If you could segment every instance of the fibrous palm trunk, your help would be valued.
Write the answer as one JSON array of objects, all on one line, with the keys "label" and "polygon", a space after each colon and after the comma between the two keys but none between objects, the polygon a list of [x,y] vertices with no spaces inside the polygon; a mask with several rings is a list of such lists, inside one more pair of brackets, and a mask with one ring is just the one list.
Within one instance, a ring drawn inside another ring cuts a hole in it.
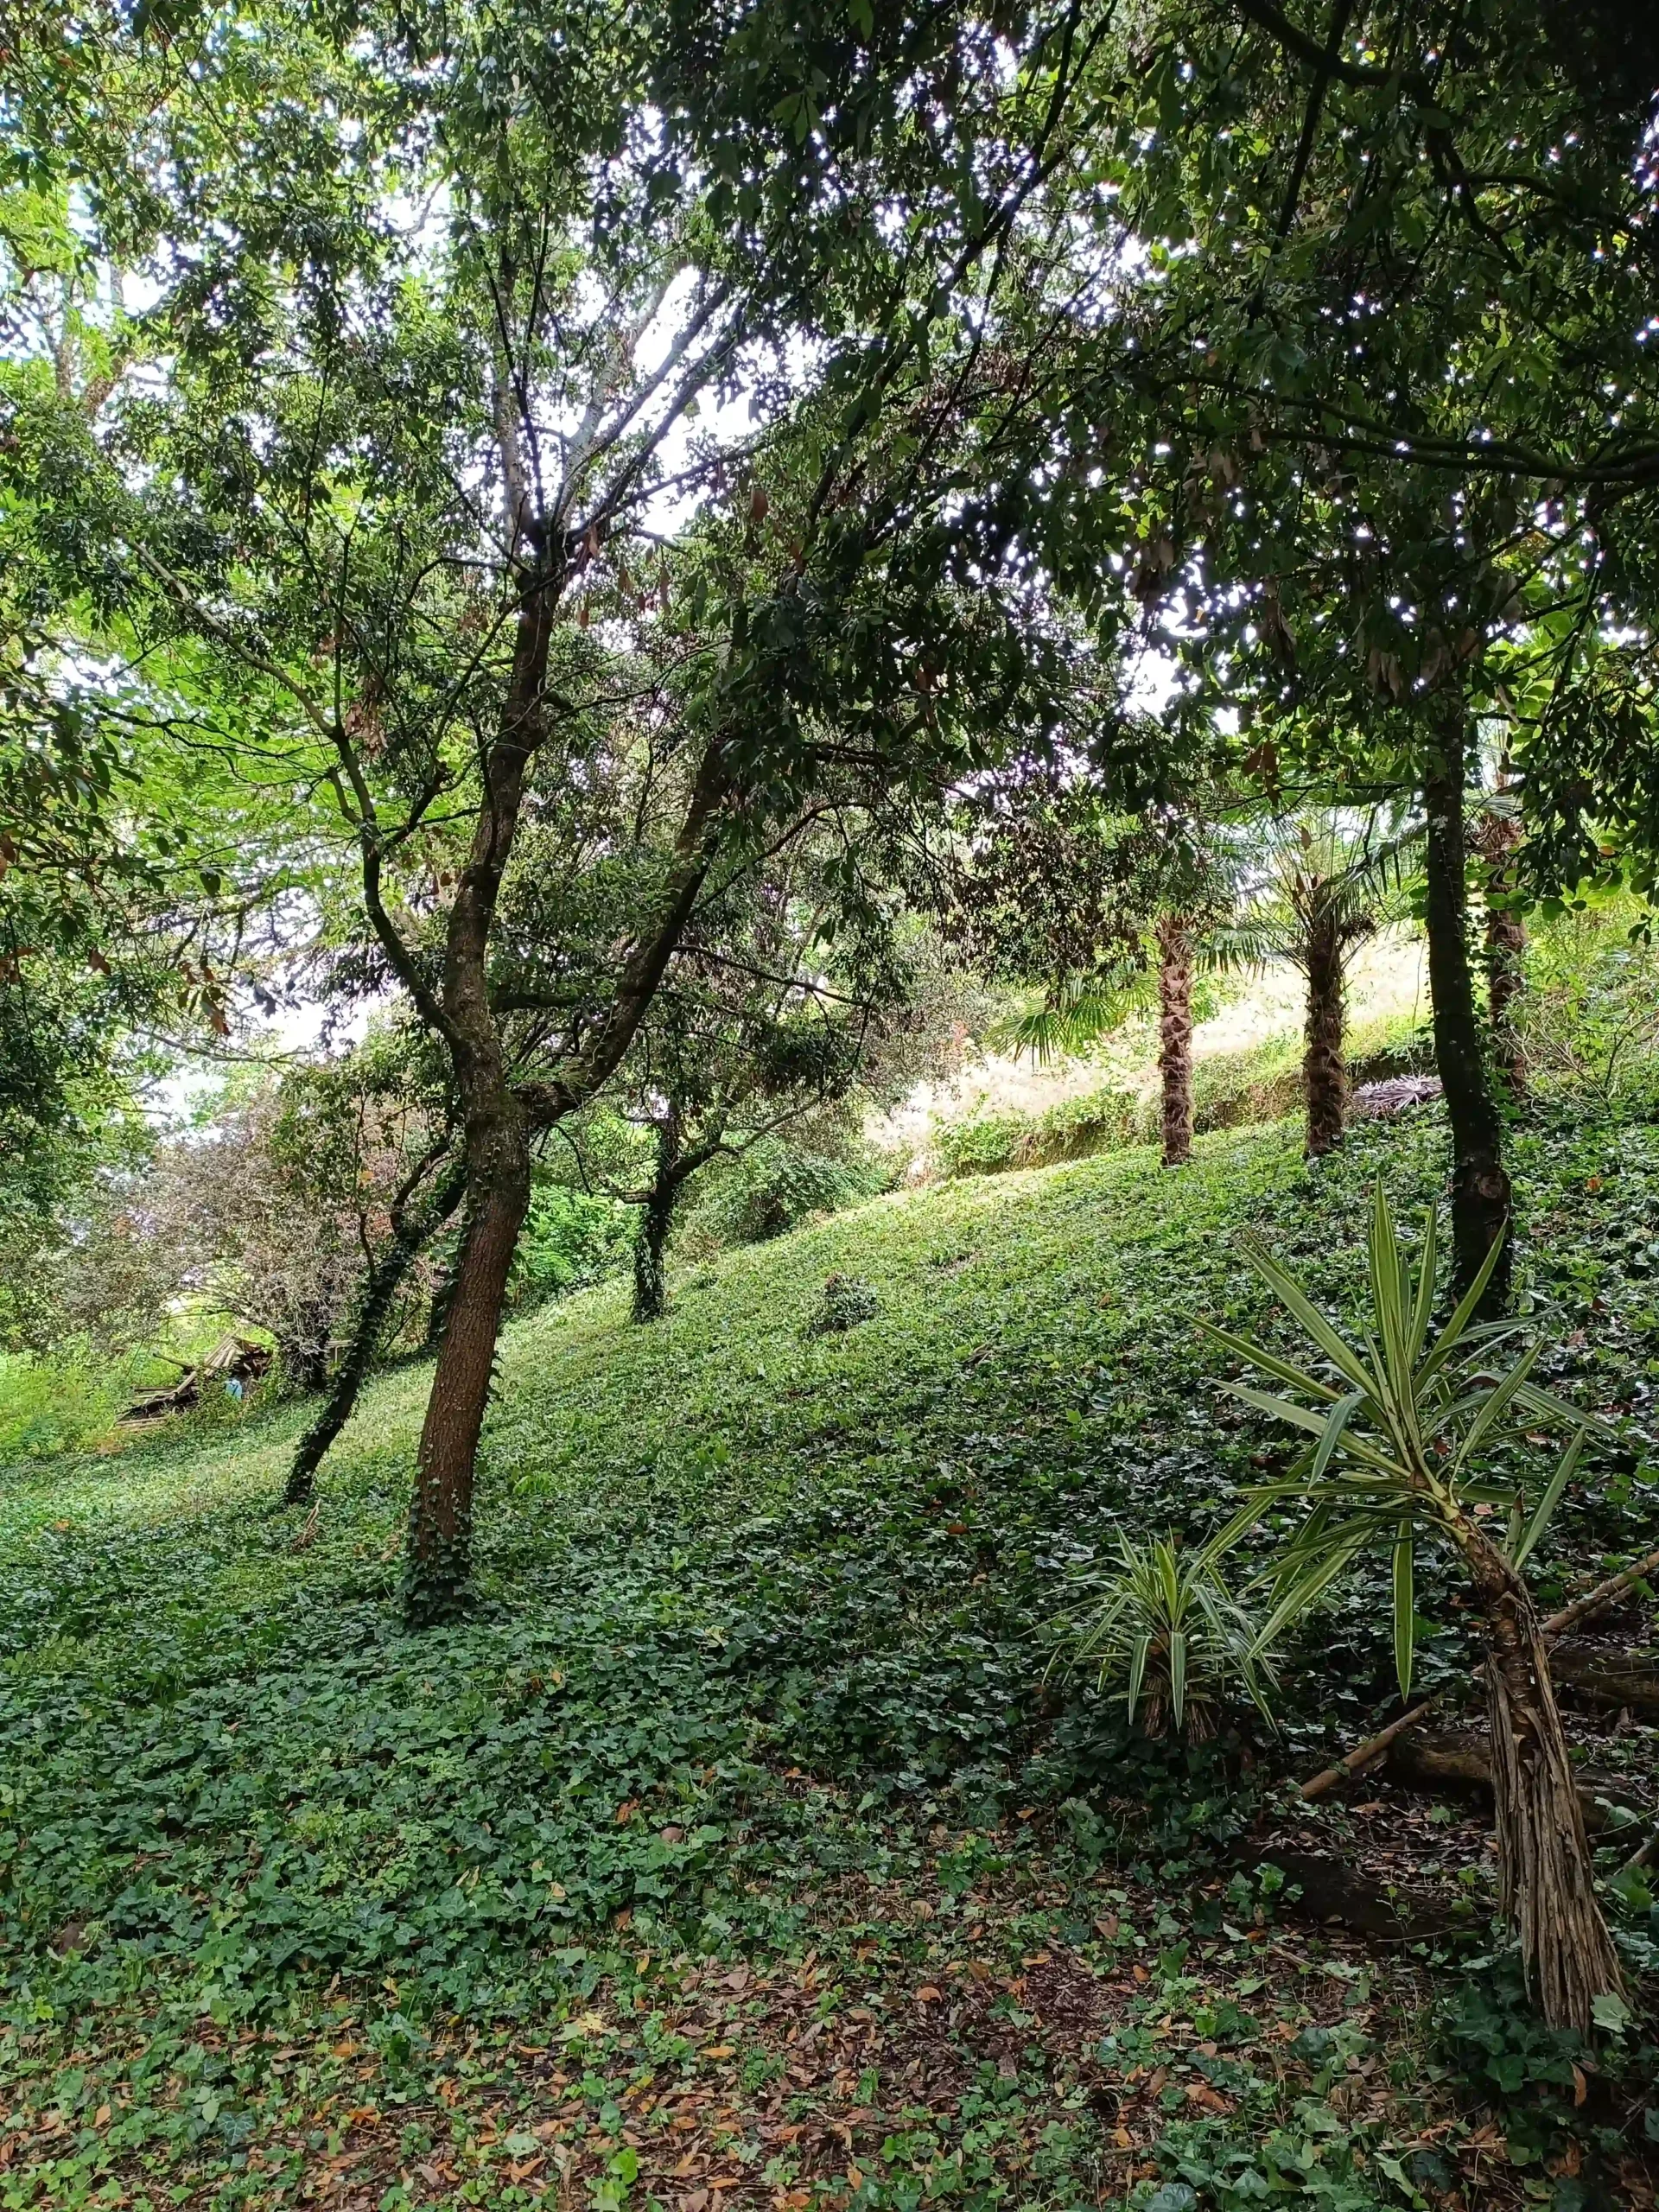
[{"label": "fibrous palm trunk", "polygon": [[1304,1074],[1306,1122],[1305,1151],[1309,1158],[1325,1154],[1342,1141],[1347,1117],[1348,1085],[1344,1052],[1344,954],[1338,917],[1330,899],[1318,899],[1310,918],[1304,947],[1306,988]]},{"label": "fibrous palm trunk", "polygon": [[1166,912],[1159,918],[1157,927],[1162,1158],[1165,1166],[1179,1166],[1191,1158],[1194,1119],[1192,1071],[1193,933],[1188,917]]},{"label": "fibrous palm trunk", "polygon": [[1523,1579],[1502,1553],[1470,1523],[1459,1537],[1482,1607],[1487,1644],[1486,1684],[1501,1912],[1516,1930],[1526,1972],[1547,2021],[1586,2031],[1592,2024],[1594,1999],[1623,1985],[1618,1958],[1595,1892],[1592,1856],[1539,1622]]},{"label": "fibrous palm trunk", "polygon": [[[1489,1081],[1467,943],[1464,787],[1464,739],[1461,721],[1447,722],[1439,756],[1423,784],[1427,818],[1425,916],[1436,1060],[1443,1091],[1452,1143],[1452,1214],[1457,1281],[1461,1290],[1472,1283],[1494,1242],[1508,1229],[1511,1207],[1510,1184],[1503,1160],[1503,1126]],[[1500,1313],[1508,1297],[1510,1245],[1508,1240],[1483,1301],[1486,1313]]]}]

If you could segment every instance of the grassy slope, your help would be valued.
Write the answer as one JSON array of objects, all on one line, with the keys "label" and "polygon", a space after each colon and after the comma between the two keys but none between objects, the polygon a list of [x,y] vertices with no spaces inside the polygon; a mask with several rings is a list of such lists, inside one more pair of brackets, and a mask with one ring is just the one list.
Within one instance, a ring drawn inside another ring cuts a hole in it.
[{"label": "grassy slope", "polygon": [[[279,2202],[328,2143],[301,2108],[414,2112],[404,2132],[357,2121],[364,2172],[433,2202],[472,2173],[486,2202],[527,2202],[554,2167],[504,2181],[480,2124],[423,2184],[417,2143],[456,2022],[538,2019],[588,2004],[588,2106],[556,2122],[575,2177],[642,2205],[666,2154],[622,2138],[616,2075],[643,2063],[617,2018],[670,1999],[618,1993],[645,1955],[695,2009],[701,1956],[865,1958],[868,1976],[944,1974],[918,1915],[978,1918],[987,1960],[1058,1942],[1096,1997],[1133,1945],[1194,1932],[1171,1912],[1195,1838],[1226,1826],[1217,1775],[1136,1750],[1084,1694],[1043,1694],[1039,1636],[1075,1571],[1122,1526],[1203,1523],[1255,1471],[1267,1439],[1220,1415],[1195,1314],[1252,1309],[1229,1231],[1258,1221],[1334,1295],[1352,1284],[1368,1179],[1379,1165],[1408,1200],[1434,1187],[1440,1142],[1430,1120],[1363,1134],[1346,1159],[1308,1175],[1287,1128],[1221,1135],[1176,1179],[1142,1153],[892,1198],[679,1282],[671,1319],[638,1332],[607,1288],[510,1331],[480,1497],[480,1611],[465,1627],[411,1642],[395,1627],[396,1546],[425,1370],[382,1379],[328,1465],[315,1528],[273,1510],[298,1411],[7,1481],[0,1511],[0,1648],[10,1658],[0,1733],[15,1826],[6,1897],[17,2095],[39,2121],[77,2031],[81,2066],[63,2138],[39,2137],[0,2202],[67,2202],[104,2167],[137,2191],[190,2173],[203,2202]],[[1160,2107],[1103,2127],[1071,2037],[1046,2058],[1039,2011],[1003,2141],[973,2101],[1010,2078],[969,2037],[916,2145],[882,2152],[858,2184],[820,2099],[752,2202],[807,2190],[892,2204],[974,2140],[982,2203],[1076,2203],[1160,2136]],[[1526,1270],[1587,1394],[1646,1418],[1659,1281],[1647,1274],[1659,1178],[1656,1132],[1563,1124],[1519,1146],[1526,1205],[1543,1238]],[[1322,1626],[1292,1732],[1346,1732],[1389,1693],[1375,1598],[1362,1590]],[[1651,1491],[1618,1470],[1594,1475],[1568,1509],[1548,1588],[1652,1531]],[[1090,1870],[1140,1853],[1164,1899],[1103,1938]],[[365,2041],[296,2087],[268,2065],[272,2043],[348,2015]],[[805,1333],[825,1276],[860,1274],[880,1300],[876,1319],[839,1337]],[[1226,2090],[1209,2126],[1258,2131],[1298,2086],[1285,2068]],[[766,2020],[752,2003],[749,2102],[777,2117]],[[887,2128],[904,2086],[878,2069],[858,2099]],[[757,2117],[734,2171],[747,2189],[770,2140]],[[1181,1997],[1191,2018],[1226,1980],[1219,1963]],[[724,2154],[703,2130],[687,2189]],[[1020,1996],[988,1969],[993,1999],[1018,2023]],[[1455,1657],[1455,1611],[1442,1606],[1441,1658]]]}]

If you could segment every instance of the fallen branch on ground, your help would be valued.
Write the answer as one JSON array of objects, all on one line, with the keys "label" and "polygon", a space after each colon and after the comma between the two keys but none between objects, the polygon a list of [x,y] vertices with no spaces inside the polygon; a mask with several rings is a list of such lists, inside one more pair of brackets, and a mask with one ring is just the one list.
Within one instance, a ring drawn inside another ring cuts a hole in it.
[{"label": "fallen branch on ground", "polygon": [[[1317,1800],[1338,1783],[1369,1766],[1400,1737],[1440,1708],[1440,1694],[1436,1692],[1349,1753],[1303,1783],[1299,1793],[1303,1801]],[[1553,1640],[1604,1608],[1617,1596],[1659,1567],[1659,1548],[1590,1590],[1541,1624],[1543,1637]],[[1484,1671],[1484,1667],[1476,1669],[1477,1679]]]}]

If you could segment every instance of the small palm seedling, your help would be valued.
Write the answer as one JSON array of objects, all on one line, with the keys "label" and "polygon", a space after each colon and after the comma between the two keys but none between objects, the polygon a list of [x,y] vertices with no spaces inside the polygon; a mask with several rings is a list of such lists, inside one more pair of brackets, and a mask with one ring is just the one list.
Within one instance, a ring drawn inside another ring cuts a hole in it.
[{"label": "small palm seedling", "polygon": [[1124,1535],[1098,1609],[1068,1654],[1072,1666],[1096,1669],[1100,1685],[1125,1704],[1131,1724],[1140,1713],[1147,1735],[1160,1736],[1171,1726],[1191,1741],[1214,1736],[1221,1707],[1241,1688],[1269,1719],[1266,1694],[1275,1681],[1256,1620],[1229,1588],[1218,1568],[1214,1547],[1179,1551],[1173,1536],[1139,1544]]},{"label": "small palm seedling", "polygon": [[[1449,1549],[1462,1561],[1484,1623],[1501,1912],[1516,1927],[1524,1962],[1550,2022],[1586,2030],[1620,1984],[1619,1968],[1594,1890],[1592,1866],[1538,1620],[1522,1569],[1554,1512],[1595,1421],[1531,1382],[1540,1345],[1514,1351],[1518,1324],[1473,1322],[1498,1256],[1496,1246],[1446,1326],[1432,1332],[1436,1277],[1435,1220],[1431,1211],[1415,1271],[1401,1248],[1382,1184],[1377,1185],[1369,1234],[1369,1315],[1358,1344],[1343,1336],[1259,1240],[1244,1243],[1251,1268],[1319,1349],[1323,1371],[1311,1372],[1262,1345],[1214,1328],[1209,1334],[1293,1395],[1231,1384],[1234,1395],[1314,1440],[1287,1478],[1258,1489],[1223,1539],[1230,1541],[1289,1504],[1307,1510],[1279,1558],[1264,1637],[1274,1636],[1366,1550],[1382,1547],[1393,1557],[1395,1648],[1402,1694],[1413,1669],[1414,1556],[1424,1541]],[[1543,1423],[1566,1427],[1571,1440],[1529,1515],[1518,1490],[1482,1478],[1493,1446],[1508,1434]]]}]

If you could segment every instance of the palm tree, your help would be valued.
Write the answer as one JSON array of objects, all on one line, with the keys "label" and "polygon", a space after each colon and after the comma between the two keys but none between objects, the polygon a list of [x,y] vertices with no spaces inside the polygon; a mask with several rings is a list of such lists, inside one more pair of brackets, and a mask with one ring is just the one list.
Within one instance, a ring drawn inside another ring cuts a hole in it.
[{"label": "palm tree", "polygon": [[[1501,1911],[1518,1932],[1523,1961],[1550,2023],[1588,2031],[1602,2001],[1620,1993],[1621,1971],[1595,1890],[1592,1859],[1540,1622],[1524,1569],[1598,1421],[1532,1383],[1537,1341],[1503,1364],[1493,1357],[1519,1324],[1474,1321],[1499,1252],[1496,1243],[1450,1320],[1430,1336],[1437,1291],[1435,1217],[1430,1210],[1416,1268],[1402,1250],[1380,1180],[1369,1234],[1370,1308],[1357,1344],[1339,1332],[1258,1238],[1242,1239],[1252,1270],[1318,1349],[1314,1372],[1251,1340],[1209,1326],[1211,1338],[1280,1386],[1276,1394],[1234,1382],[1231,1394],[1314,1440],[1286,1478],[1255,1491],[1217,1547],[1294,1504],[1306,1512],[1276,1564],[1277,1601],[1260,1632],[1264,1647],[1366,1551],[1382,1549],[1393,1557],[1395,1655],[1402,1697],[1409,1694],[1416,1634],[1414,1553],[1427,1541],[1459,1560],[1483,1623]],[[1529,1516],[1518,1485],[1495,1483],[1484,1471],[1495,1446],[1540,1426],[1564,1427],[1572,1438]]]},{"label": "palm tree", "polygon": [[1233,923],[1240,859],[1237,844],[1212,815],[1194,810],[1141,823],[1123,840],[1123,850],[1133,856],[1117,888],[1109,954],[1094,970],[1052,984],[1039,1004],[1007,1024],[1000,1034],[1018,1051],[1030,1050],[1040,1063],[1060,1054],[1084,1052],[1129,1018],[1157,1006],[1163,1165],[1177,1168],[1191,1158],[1194,1126],[1192,1078],[1193,983],[1199,970],[1236,964]]},{"label": "palm tree", "polygon": [[1345,1057],[1346,989],[1349,968],[1358,947],[1405,912],[1403,869],[1407,852],[1421,834],[1374,810],[1358,818],[1343,810],[1323,808],[1266,823],[1266,842],[1230,937],[1235,957],[1243,963],[1281,958],[1298,967],[1306,980],[1304,1077],[1308,1157],[1322,1156],[1341,1142],[1346,1126],[1349,1090]]}]

